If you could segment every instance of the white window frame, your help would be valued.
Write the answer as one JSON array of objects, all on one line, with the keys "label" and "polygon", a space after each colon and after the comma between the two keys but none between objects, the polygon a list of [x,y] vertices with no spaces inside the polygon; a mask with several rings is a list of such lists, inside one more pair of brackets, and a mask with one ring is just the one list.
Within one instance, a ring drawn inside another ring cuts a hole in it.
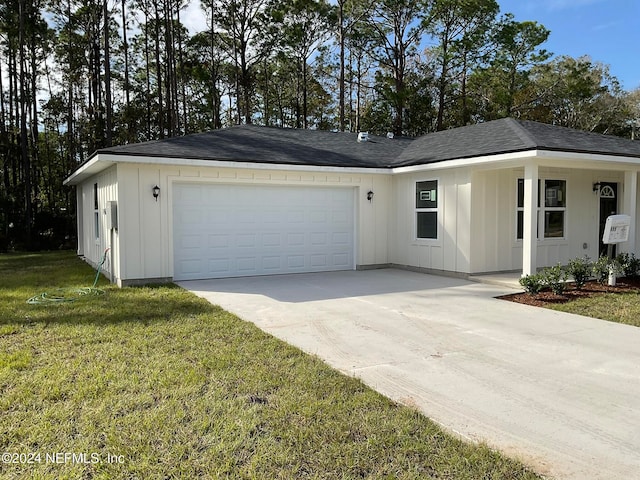
[{"label": "white window frame", "polygon": [[[440,178],[427,178],[413,181],[413,188],[412,199],[414,212],[413,217],[414,228],[413,230],[414,241],[421,243],[434,243],[439,242],[441,235],[441,228],[440,213],[441,199]],[[416,198],[417,184],[423,182],[436,182],[436,207],[428,208],[419,208],[416,204]],[[418,214],[423,212],[434,213],[436,214],[436,237],[432,238],[422,237],[418,237]]]},{"label": "white window frame", "polygon": [[[544,193],[544,197],[541,197],[541,212],[539,222],[540,220],[540,230],[543,234],[543,241],[563,240],[566,239],[567,229],[567,185],[568,183],[566,179],[562,178],[544,178],[542,182],[541,193]],[[564,182],[564,193],[565,197],[562,201],[564,206],[546,206],[547,194],[547,188],[546,181]],[[562,229],[562,236],[553,236],[547,237],[545,229],[545,220],[547,212],[562,212],[563,216]]]},{"label": "white window frame", "polygon": [[100,239],[100,225],[99,204],[98,183],[93,183],[93,191],[94,213],[94,238],[96,243],[99,243]]},{"label": "white window frame", "polygon": [[[564,182],[565,197],[567,196],[569,182],[566,178],[560,177],[540,177],[538,184],[538,205],[536,209],[537,219],[537,240],[540,242],[547,241],[566,240],[567,234],[567,198],[565,198],[563,207],[552,207],[546,205],[546,182],[551,181],[559,181]],[[560,237],[547,237],[545,234],[545,220],[547,212],[563,212],[563,235]],[[518,215],[521,211],[524,218],[524,204],[521,208],[518,204],[518,190],[519,182],[524,180],[518,176],[516,179],[516,193],[515,236],[516,242],[522,242],[523,238],[518,238]],[[539,236],[542,231],[543,237]]]}]

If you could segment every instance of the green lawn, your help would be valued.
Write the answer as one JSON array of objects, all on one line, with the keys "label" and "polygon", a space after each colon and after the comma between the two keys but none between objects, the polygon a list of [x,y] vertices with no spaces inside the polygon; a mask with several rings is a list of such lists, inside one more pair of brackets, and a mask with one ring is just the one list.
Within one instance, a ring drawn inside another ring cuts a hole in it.
[{"label": "green lawn", "polygon": [[581,298],[562,304],[551,305],[548,307],[555,310],[587,316],[591,317],[640,327],[640,295],[635,292],[626,292],[624,293],[607,293],[597,294],[591,297],[585,298]]},{"label": "green lawn", "polygon": [[358,381],[336,372],[318,360],[264,333],[253,326],[175,286],[118,289],[101,280],[104,295],[83,297],[74,303],[29,306],[25,301],[33,295],[61,287],[91,286],[95,272],[69,252],[38,254],[0,254],[0,451],[16,454],[2,457],[1,478],[141,478],[245,478],[266,479],[289,478],[346,479],[355,478],[525,479],[540,478],[518,463],[484,447],[467,444],[447,434],[417,411],[395,404]]}]

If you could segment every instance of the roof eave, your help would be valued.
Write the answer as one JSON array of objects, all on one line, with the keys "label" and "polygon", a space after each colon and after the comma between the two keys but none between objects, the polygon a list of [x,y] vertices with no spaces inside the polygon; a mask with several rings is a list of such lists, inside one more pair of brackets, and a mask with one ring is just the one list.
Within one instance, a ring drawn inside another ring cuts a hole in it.
[{"label": "roof eave", "polygon": [[596,153],[588,151],[570,151],[551,148],[539,147],[530,149],[460,158],[442,160],[429,163],[418,163],[391,168],[393,173],[403,173],[475,166],[491,166],[504,167],[530,159],[536,159],[541,161],[554,159],[554,165],[557,160],[569,160],[568,168],[578,168],[577,161],[589,163],[595,168],[610,168],[617,166],[623,169],[633,165],[636,169],[640,169],[640,157],[622,154],[612,154]]},{"label": "roof eave", "polygon": [[419,163],[391,168],[393,173],[407,173],[420,171],[435,170],[485,165],[509,163],[535,157],[539,154],[537,149],[529,149],[520,151],[481,155],[477,156],[442,160],[429,163]]},{"label": "roof eave", "polygon": [[78,185],[80,183],[91,176],[96,174],[108,168],[116,162],[114,161],[102,158],[101,158],[99,154],[96,154],[70,174],[63,182],[63,185],[68,186]]},{"label": "roof eave", "polygon": [[114,164],[119,163],[152,165],[202,167],[232,168],[262,170],[271,170],[308,171],[332,173],[362,173],[385,174],[390,173],[390,169],[385,167],[341,166],[331,165],[297,164],[282,162],[262,162],[250,160],[209,159],[160,156],[100,153],[78,169],[64,181],[64,185],[76,185],[92,175],[96,174]]},{"label": "roof eave", "polygon": [[553,158],[571,160],[580,160],[590,162],[606,162],[607,164],[614,163],[634,164],[640,167],[640,154],[636,155],[625,153],[606,153],[575,149],[571,150],[556,148],[541,147],[537,149],[539,158]]}]

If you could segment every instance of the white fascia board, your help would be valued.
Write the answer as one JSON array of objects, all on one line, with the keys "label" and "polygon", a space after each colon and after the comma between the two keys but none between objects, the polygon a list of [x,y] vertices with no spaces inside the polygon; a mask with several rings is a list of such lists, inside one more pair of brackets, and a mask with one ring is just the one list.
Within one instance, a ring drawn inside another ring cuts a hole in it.
[{"label": "white fascia board", "polygon": [[536,159],[539,166],[567,168],[584,168],[609,170],[614,169],[621,170],[640,169],[640,159],[633,157],[624,157],[611,155],[541,150],[534,149],[526,151],[461,159],[450,160],[428,164],[394,168],[392,172],[396,174],[408,173],[464,167],[491,167],[494,163],[496,167],[505,166],[510,163]]},{"label": "white fascia board", "polygon": [[209,160],[182,158],[156,157],[144,156],[134,156],[106,154],[100,156],[100,161],[105,161],[109,163],[123,163],[176,166],[204,167],[233,168],[261,170],[278,170],[319,172],[336,173],[352,173],[391,174],[391,169],[381,168],[346,167],[308,165],[301,165],[278,163],[264,163],[242,162],[223,160]]},{"label": "white fascia board", "polygon": [[409,173],[433,170],[438,170],[454,168],[478,166],[487,166],[491,164],[498,164],[517,161],[534,158],[538,155],[538,150],[530,150],[519,152],[460,159],[448,160],[427,164],[393,168],[392,171],[395,174]]},{"label": "white fascia board", "polygon": [[114,162],[105,161],[97,155],[91,159],[76,170],[63,181],[63,185],[76,185],[90,176],[104,170],[113,164]]},{"label": "white fascia board", "polygon": [[552,164],[547,163],[546,165],[570,168],[580,168],[580,162],[585,168],[594,169],[604,169],[609,170],[614,169],[621,170],[640,169],[640,158],[610,155],[556,151],[540,150],[537,153],[537,157],[542,160],[553,160]]}]

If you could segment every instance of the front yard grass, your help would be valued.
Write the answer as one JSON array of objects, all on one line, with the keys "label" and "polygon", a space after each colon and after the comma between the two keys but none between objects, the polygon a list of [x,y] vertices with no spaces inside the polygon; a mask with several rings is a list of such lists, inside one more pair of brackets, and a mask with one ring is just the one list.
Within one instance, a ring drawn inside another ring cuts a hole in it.
[{"label": "front yard grass", "polygon": [[398,405],[375,392],[356,379],[342,375],[318,360],[260,331],[256,327],[175,286],[118,289],[101,280],[105,295],[84,297],[74,303],[28,306],[25,300],[43,291],[92,285],[95,272],[71,252],[39,254],[0,254],[0,451],[14,454],[0,460],[1,478],[80,478],[103,479],[130,478],[233,478],[280,479],[293,478],[339,479],[362,478],[518,479],[540,478],[521,464],[483,446],[465,443],[447,434],[416,410]]},{"label": "front yard grass", "polygon": [[629,292],[611,293],[603,293],[581,298],[562,304],[550,304],[548,308],[560,311],[577,314],[581,315],[640,327],[640,294],[634,290]]}]

